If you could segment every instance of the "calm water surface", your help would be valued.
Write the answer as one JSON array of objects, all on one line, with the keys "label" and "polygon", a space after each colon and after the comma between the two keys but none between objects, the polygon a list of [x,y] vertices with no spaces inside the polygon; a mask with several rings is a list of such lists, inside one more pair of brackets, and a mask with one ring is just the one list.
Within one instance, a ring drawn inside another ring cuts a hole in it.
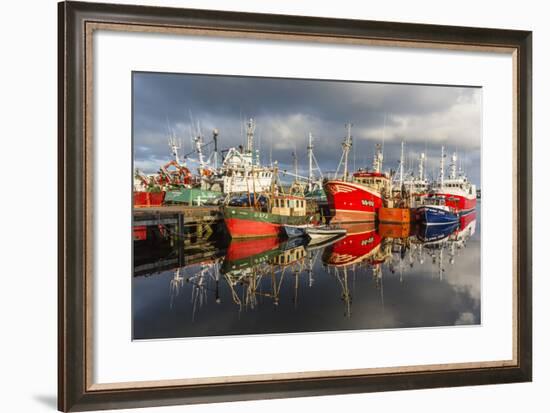
[{"label": "calm water surface", "polygon": [[480,324],[480,214],[475,212],[461,218],[459,226],[431,228],[364,224],[349,225],[346,237],[316,246],[303,239],[284,241],[272,239],[245,241],[228,241],[222,224],[200,234],[192,233],[177,237],[167,229],[149,231],[146,240],[134,241],[134,270],[132,288],[133,339],[146,339],[276,333],[312,332],[343,330],[471,325]]}]

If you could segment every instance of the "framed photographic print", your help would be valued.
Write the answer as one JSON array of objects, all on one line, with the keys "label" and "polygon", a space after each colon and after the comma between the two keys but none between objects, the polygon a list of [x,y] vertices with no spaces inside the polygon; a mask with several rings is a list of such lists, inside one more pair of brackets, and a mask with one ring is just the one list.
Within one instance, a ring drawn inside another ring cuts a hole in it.
[{"label": "framed photographic print", "polygon": [[66,411],[137,407],[530,381],[531,368],[531,32],[504,30],[106,4],[62,2],[59,6],[59,410]]}]

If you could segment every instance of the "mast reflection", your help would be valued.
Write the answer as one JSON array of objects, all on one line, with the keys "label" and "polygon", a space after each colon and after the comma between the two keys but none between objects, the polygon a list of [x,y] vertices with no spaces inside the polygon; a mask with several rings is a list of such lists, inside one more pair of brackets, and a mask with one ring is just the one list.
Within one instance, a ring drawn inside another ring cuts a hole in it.
[{"label": "mast reflection", "polygon": [[343,316],[351,319],[354,294],[359,294],[354,289],[356,278],[371,274],[373,287],[377,289],[380,302],[384,306],[384,277],[391,276],[398,277],[401,284],[415,274],[415,267],[428,265],[433,277],[444,281],[446,269],[460,260],[462,251],[476,230],[476,211],[461,217],[458,223],[447,225],[423,226],[365,223],[344,224],[346,235],[333,238],[313,241],[306,237],[299,237],[284,241],[274,237],[269,238],[233,240],[226,244],[210,239],[205,240],[197,239],[193,245],[184,245],[178,240],[168,240],[170,247],[163,249],[165,255],[152,257],[150,261],[135,263],[133,276],[159,276],[167,273],[171,274],[168,285],[169,307],[173,309],[179,300],[190,299],[190,317],[193,322],[203,308],[227,302],[232,304],[238,313],[257,310],[261,306],[271,306],[274,310],[284,305],[296,311],[300,310],[300,299],[318,293],[318,283],[333,289],[343,304]]}]

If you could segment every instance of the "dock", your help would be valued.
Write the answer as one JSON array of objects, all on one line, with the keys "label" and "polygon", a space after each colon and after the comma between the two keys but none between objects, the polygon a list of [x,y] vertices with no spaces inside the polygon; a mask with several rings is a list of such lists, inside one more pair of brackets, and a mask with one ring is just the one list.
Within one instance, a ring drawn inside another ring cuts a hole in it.
[{"label": "dock", "polygon": [[164,238],[169,235],[181,240],[186,240],[205,239],[218,230],[219,224],[223,223],[223,216],[221,206],[197,206],[175,205],[162,205],[164,206],[140,207],[133,209],[133,222],[134,240],[141,241],[156,239],[160,237]]},{"label": "dock", "polygon": [[220,206],[198,206],[176,205],[162,205],[164,206],[140,207],[133,209],[134,221],[134,225],[146,225],[164,223],[174,224],[177,220],[181,220],[186,225],[205,223],[210,223],[218,221],[222,219],[222,211]]}]

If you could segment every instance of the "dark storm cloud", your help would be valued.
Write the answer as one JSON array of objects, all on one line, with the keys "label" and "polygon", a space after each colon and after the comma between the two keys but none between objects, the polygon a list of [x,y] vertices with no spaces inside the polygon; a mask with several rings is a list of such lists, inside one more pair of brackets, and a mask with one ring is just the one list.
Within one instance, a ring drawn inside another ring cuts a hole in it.
[{"label": "dark storm cloud", "polygon": [[422,151],[427,152],[430,162],[428,170],[438,162],[441,144],[448,146],[448,152],[457,151],[461,157],[463,167],[474,182],[479,183],[479,171],[481,90],[473,88],[282,79],[168,74],[134,73],[134,138],[136,167],[152,172],[169,159],[167,140],[170,127],[184,142],[184,152],[191,152],[191,129],[199,124],[207,142],[213,128],[220,129],[220,146],[226,148],[243,143],[242,124],[246,118],[254,117],[257,123],[256,142],[261,151],[262,161],[267,163],[271,147],[272,160],[278,160],[283,169],[292,166],[291,152],[297,151],[301,166],[305,167],[305,151],[307,135],[311,131],[315,139],[315,154],[323,170],[335,170],[341,154],[341,142],[345,133],[344,124],[349,122],[353,123],[354,146],[350,160],[357,166],[371,166],[375,143],[384,143],[385,169],[396,168],[401,140],[405,140],[411,167],[415,167],[418,154]]}]

